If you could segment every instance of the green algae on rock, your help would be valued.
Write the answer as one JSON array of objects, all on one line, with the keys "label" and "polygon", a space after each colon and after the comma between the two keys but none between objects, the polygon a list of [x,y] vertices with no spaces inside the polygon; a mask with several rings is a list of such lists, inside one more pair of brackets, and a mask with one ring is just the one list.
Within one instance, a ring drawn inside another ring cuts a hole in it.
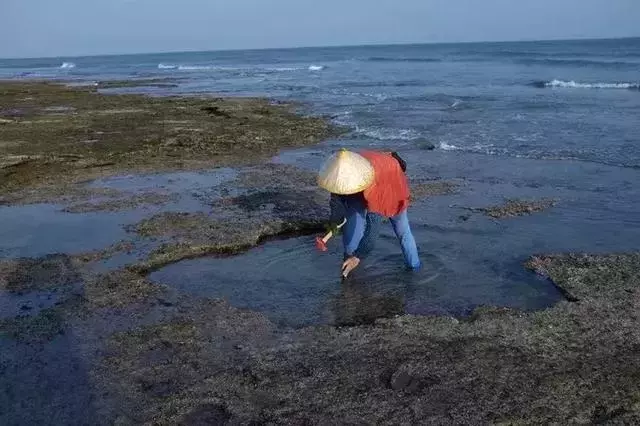
[{"label": "green algae on rock", "polygon": [[512,199],[507,200],[505,204],[479,208],[471,207],[461,207],[472,212],[480,212],[492,218],[497,219],[509,218],[519,216],[529,215],[534,213],[543,211],[557,205],[557,200],[544,198],[546,199],[534,200]]},{"label": "green algae on rock", "polygon": [[[239,98],[228,99],[200,97],[149,97],[141,95],[108,95],[97,93],[95,88],[69,87],[53,83],[0,81],[0,103],[5,108],[20,112],[0,127],[1,152],[0,157],[0,195],[8,196],[15,191],[39,187],[46,191],[66,184],[129,172],[183,170],[253,163],[275,153],[280,149],[314,143],[339,131],[321,118],[299,116],[287,105],[274,105],[265,99]],[[210,114],[210,107],[224,114]]]},{"label": "green algae on rock", "polygon": [[235,180],[224,185],[239,191],[238,195],[218,197],[203,200],[211,206],[210,213],[184,213],[176,212],[160,213],[127,229],[142,237],[169,239],[152,251],[148,259],[138,264],[128,266],[131,271],[146,273],[180,260],[211,255],[231,255],[241,253],[271,238],[292,237],[324,232],[329,213],[328,194],[316,187],[314,174],[290,166],[264,165],[241,172]]},{"label": "green algae on rock", "polygon": [[10,319],[0,320],[0,337],[5,336],[24,342],[38,342],[50,340],[63,333],[63,319],[59,308],[56,307],[43,310],[34,316],[23,316]]},{"label": "green algae on rock", "polygon": [[173,242],[162,244],[152,252],[146,261],[128,266],[130,270],[140,273],[148,273],[159,268],[182,260],[210,255],[231,255],[240,253],[262,243],[265,239],[322,232],[324,228],[323,222],[311,219],[290,220],[278,218],[268,219],[244,217],[239,217],[235,219],[217,219],[203,213],[162,213],[149,219],[144,220],[132,229],[141,236],[166,237],[171,238]]},{"label": "green algae on rock", "polygon": [[526,215],[542,211],[554,206],[558,201],[550,199],[532,200],[527,200],[513,199],[507,201],[503,206],[492,206],[481,210],[488,216],[495,218],[502,218]]},{"label": "green algae on rock", "polygon": [[453,193],[458,189],[459,185],[457,182],[450,181],[434,180],[425,181],[419,180],[410,180],[411,198],[417,201],[427,198],[436,196],[449,195]]},{"label": "green algae on rock", "polygon": [[23,292],[39,290],[56,289],[63,287],[67,287],[80,282],[82,278],[79,271],[80,263],[72,257],[64,254],[54,254],[39,258],[31,258],[9,259],[0,260],[0,291],[4,290],[12,292]]},{"label": "green algae on rock", "polygon": [[132,304],[142,302],[148,300],[152,297],[161,294],[164,289],[161,285],[155,284],[140,276],[127,271],[120,270],[103,274],[95,275],[90,276],[86,281],[84,288],[83,300],[89,307],[94,309],[105,308],[124,308]]}]

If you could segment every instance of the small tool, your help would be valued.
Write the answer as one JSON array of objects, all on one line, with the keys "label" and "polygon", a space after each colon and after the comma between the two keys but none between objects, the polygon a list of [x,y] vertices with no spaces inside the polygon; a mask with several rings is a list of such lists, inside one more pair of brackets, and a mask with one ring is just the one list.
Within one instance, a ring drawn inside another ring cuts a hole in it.
[{"label": "small tool", "polygon": [[[315,244],[316,242],[316,248],[319,250],[324,252],[328,250],[326,243],[327,243],[329,239],[333,237],[333,231],[329,231],[324,237],[320,238],[321,237],[316,237]],[[346,217],[341,224],[337,226],[337,229],[341,229],[347,221]]]}]

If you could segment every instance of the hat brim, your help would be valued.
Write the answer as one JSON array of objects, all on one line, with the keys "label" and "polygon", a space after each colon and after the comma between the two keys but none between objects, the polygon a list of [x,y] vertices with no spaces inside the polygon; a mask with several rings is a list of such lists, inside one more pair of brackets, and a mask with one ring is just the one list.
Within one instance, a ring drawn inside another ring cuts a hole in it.
[{"label": "hat brim", "polygon": [[374,169],[370,162],[358,153],[342,150],[330,157],[323,165],[318,175],[317,180],[318,185],[329,192],[340,195],[350,195],[363,191],[373,184],[375,177]]}]

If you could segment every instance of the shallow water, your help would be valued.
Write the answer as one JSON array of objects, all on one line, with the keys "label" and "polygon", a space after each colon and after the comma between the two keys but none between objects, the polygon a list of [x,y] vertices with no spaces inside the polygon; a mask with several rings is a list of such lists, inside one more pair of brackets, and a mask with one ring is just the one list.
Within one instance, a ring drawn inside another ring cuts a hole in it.
[{"label": "shallow water", "polygon": [[0,256],[4,258],[31,257],[38,257],[54,253],[79,253],[104,248],[126,237],[126,232],[122,225],[138,222],[143,216],[145,212],[87,213],[79,214],[61,212],[62,206],[47,204],[35,204],[26,206],[0,207]]},{"label": "shallow water", "polygon": [[177,79],[178,88],[132,87],[108,91],[162,95],[185,93],[227,95],[260,96],[308,102],[308,111],[329,115],[336,122],[351,127],[353,138],[386,141],[394,144],[425,138],[435,143],[439,149],[481,153],[488,156],[579,159],[584,161],[640,167],[640,130],[637,119],[640,109],[640,38],[634,39],[373,46],[152,54],[113,56],[0,60],[0,78],[50,78],[86,82],[114,79],[163,78]]},{"label": "shallow water", "polygon": [[61,299],[57,293],[52,291],[40,291],[30,292],[23,294],[19,294],[0,291],[0,320],[8,318],[13,318],[19,316],[29,316],[38,315],[43,309],[47,309],[52,307],[59,303]]},{"label": "shallow water", "polygon": [[136,175],[128,175],[105,178],[92,181],[87,184],[88,187],[101,188],[108,188],[120,190],[139,192],[152,191],[165,191],[171,193],[185,193],[190,194],[199,190],[209,190],[211,187],[219,185],[234,178],[237,174],[235,170],[230,168],[217,168],[209,171],[178,172],[166,173],[159,173]]},{"label": "shallow water", "polygon": [[[176,88],[127,88],[120,91],[161,95],[187,93],[233,95],[256,95],[307,102],[305,112],[326,115],[352,130],[343,140],[326,142],[314,148],[283,152],[273,160],[316,170],[324,157],[337,147],[395,149],[408,161],[410,177],[453,179],[462,184],[458,194],[432,198],[411,207],[410,219],[428,269],[417,276],[396,275],[400,252],[388,229],[381,240],[370,268],[363,267],[355,293],[402,294],[404,310],[429,313],[462,312],[483,303],[530,308],[545,306],[559,299],[554,287],[523,270],[522,264],[531,254],[573,251],[602,252],[640,250],[640,144],[638,67],[640,63],[640,39],[591,41],[347,47],[234,52],[197,52],[169,54],[0,61],[0,75],[21,78],[51,77],[84,81],[139,77],[181,77]],[[227,296],[239,304],[268,312],[278,323],[295,324],[340,322],[330,308],[341,289],[337,272],[340,253],[317,255],[302,240],[269,243],[235,259],[198,259],[173,265],[153,274],[184,291],[209,296]],[[58,251],[78,251],[105,246],[124,237],[121,226],[167,209],[194,211],[203,208],[203,201],[222,188],[232,173],[224,170],[214,176],[186,174],[137,178],[129,177],[100,181],[93,184],[136,192],[156,190],[180,194],[177,202],[158,209],[114,214],[61,214],[50,206],[0,209],[0,256],[33,256]],[[497,220],[463,209],[499,204],[510,198],[558,198],[558,206],[530,216]],[[400,310],[397,300],[392,303],[347,303],[350,307],[371,305],[383,316]],[[434,152],[417,149],[426,140],[436,145]],[[121,256],[110,264],[119,266],[129,258]]]},{"label": "shallow water", "polygon": [[[347,282],[341,284],[339,274],[341,243],[332,239],[330,253],[315,252],[312,237],[272,242],[235,258],[219,259],[205,258],[177,263],[152,274],[151,278],[185,292],[205,297],[227,297],[233,305],[264,311],[277,323],[294,326],[323,323],[339,324],[370,321],[374,318],[404,313],[465,315],[479,305],[506,306],[526,310],[544,308],[561,300],[562,296],[552,283],[524,269],[523,264],[533,254],[561,252],[612,252],[640,250],[640,170],[584,162],[491,157],[471,153],[426,151],[405,145],[399,152],[407,159],[410,178],[440,177],[461,183],[455,194],[434,197],[414,203],[410,208],[410,221],[426,268],[417,274],[403,272],[401,253],[390,226],[384,229],[375,251]],[[557,206],[528,216],[494,219],[465,209],[504,203],[506,198],[537,199],[546,197],[558,200]],[[329,141],[317,147],[284,152],[274,158],[275,162],[316,170],[325,156],[340,146],[358,147],[362,142]]]},{"label": "shallow water", "polygon": [[[91,188],[108,188],[123,191],[122,198],[145,192],[157,192],[176,196],[174,200],[160,205],[143,205],[134,209],[113,212],[65,213],[64,208],[75,204],[35,204],[20,206],[0,207],[0,258],[38,257],[54,253],[78,253],[105,248],[123,239],[130,239],[131,235],[126,232],[126,227],[159,213],[172,211],[183,212],[196,212],[209,210],[202,197],[212,198],[212,188],[219,188],[225,182],[234,178],[237,173],[231,169],[216,169],[211,171],[166,173],[120,176],[87,182],[85,186]],[[95,202],[108,200],[102,197],[91,201]]]},{"label": "shallow water", "polygon": [[[203,258],[176,263],[151,274],[152,280],[169,285],[176,290],[201,297],[226,299],[234,306],[262,311],[279,325],[297,327],[316,324],[351,325],[371,322],[377,318],[403,314],[435,314],[465,315],[477,306],[486,304],[512,307],[525,310],[547,307],[560,299],[560,294],[550,283],[520,269],[518,264],[505,263],[502,271],[494,271],[490,263],[479,265],[473,270],[460,271],[457,267],[461,261],[459,257],[451,256],[450,251],[436,251],[423,245],[421,256],[424,266],[420,272],[404,271],[400,249],[394,238],[387,229],[374,252],[345,281],[340,278],[341,242],[334,239],[330,244],[330,251],[322,253],[315,249],[313,236],[267,243],[242,255],[230,258]],[[425,230],[416,229],[416,238],[424,240]]]}]

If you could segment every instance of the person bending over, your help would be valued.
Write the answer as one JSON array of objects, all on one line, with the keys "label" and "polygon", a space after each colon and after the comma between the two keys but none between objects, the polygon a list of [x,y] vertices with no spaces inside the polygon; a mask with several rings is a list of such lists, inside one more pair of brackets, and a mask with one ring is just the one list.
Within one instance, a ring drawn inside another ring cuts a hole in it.
[{"label": "person bending over", "polygon": [[407,211],[409,203],[410,192],[406,173],[406,163],[394,152],[390,153],[367,150],[358,153],[342,149],[328,158],[319,171],[317,181],[320,187],[330,192],[331,217],[329,221],[335,235],[338,225],[347,219],[342,228],[342,239],[344,247],[344,256],[341,274],[345,277],[358,266],[360,262],[374,247],[383,219],[388,218],[400,243],[406,266],[412,270],[420,270],[421,264],[416,243],[410,227]]}]

